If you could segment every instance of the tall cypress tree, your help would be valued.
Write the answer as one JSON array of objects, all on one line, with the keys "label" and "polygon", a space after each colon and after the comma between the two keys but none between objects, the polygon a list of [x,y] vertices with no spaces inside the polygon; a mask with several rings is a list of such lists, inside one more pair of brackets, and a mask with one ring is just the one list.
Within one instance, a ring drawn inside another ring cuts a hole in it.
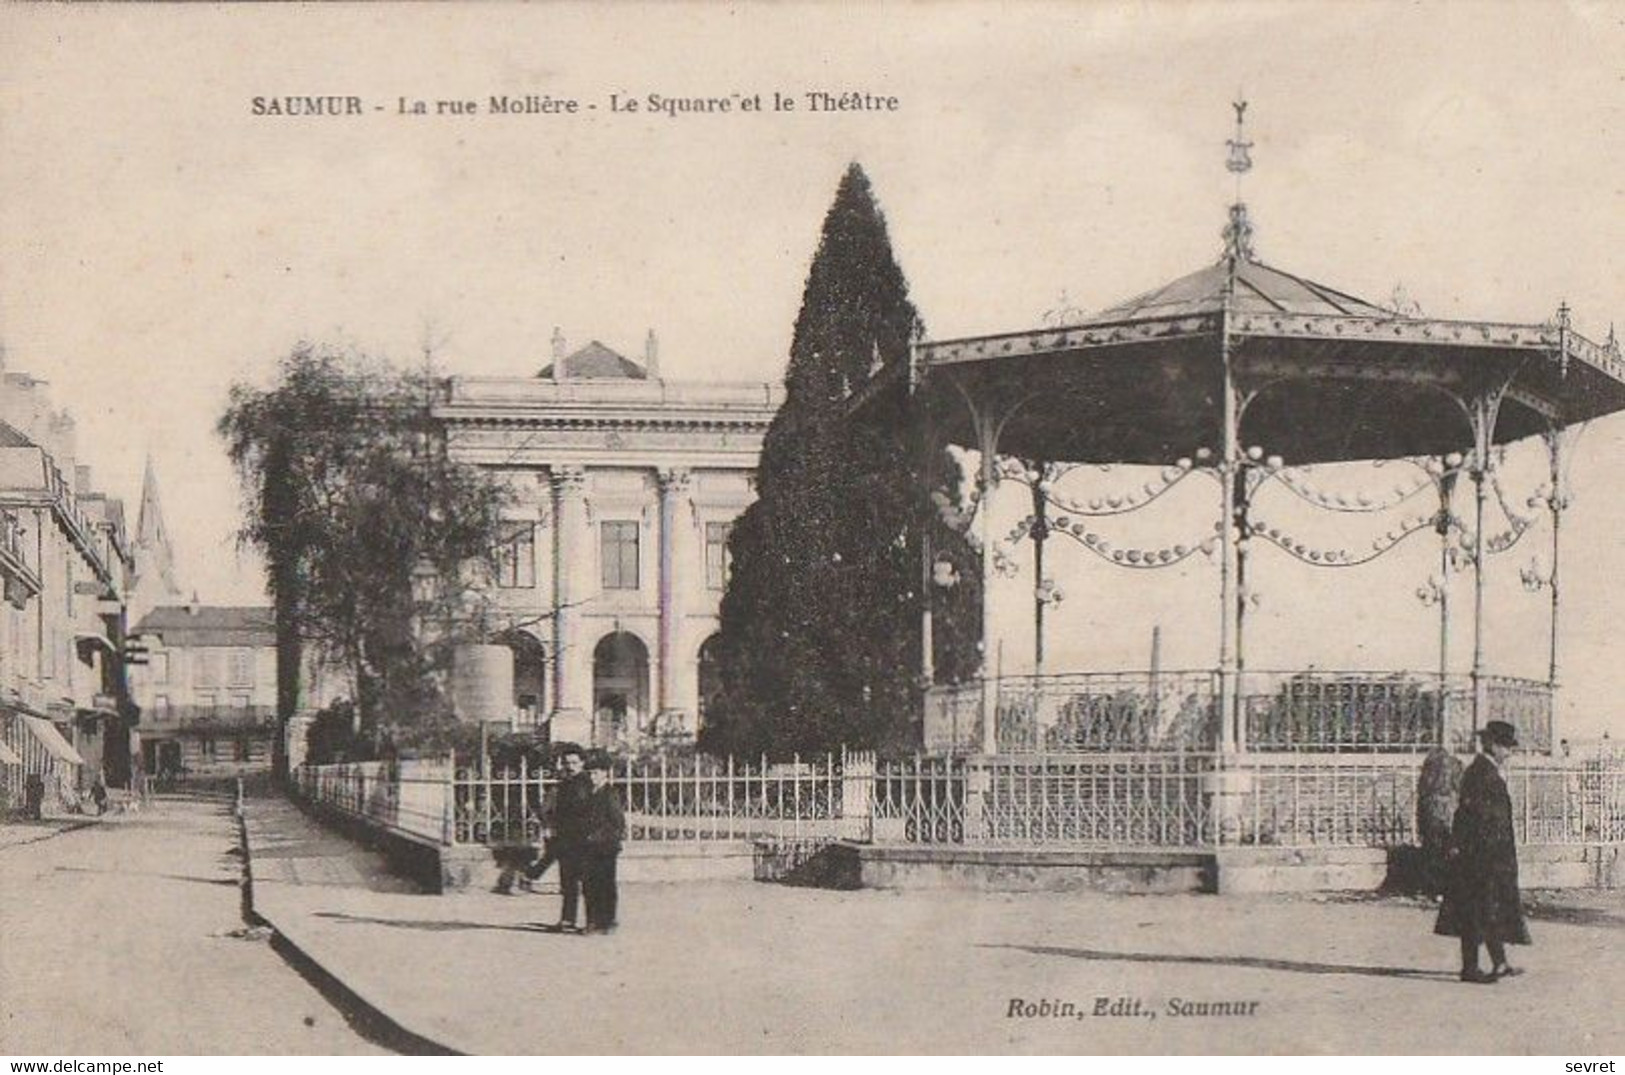
[{"label": "tall cypress tree", "polygon": [[[969,552],[960,536],[937,522],[921,484],[921,454],[903,425],[853,421],[848,398],[877,364],[904,363],[920,322],[867,177],[854,162],[839,185],[810,268],[786,373],[786,400],[768,430],[758,472],[758,499],[738,522],[730,541],[733,570],[723,602],[720,647],[722,695],[709,713],[704,744],[713,749],[783,754],[850,746],[896,746],[910,741],[919,703],[920,614],[923,591],[920,541],[929,528],[934,546],[959,563]],[[945,623],[938,649],[940,670],[952,675],[974,666],[975,636]],[[957,609],[976,595],[963,587],[949,603]]]}]

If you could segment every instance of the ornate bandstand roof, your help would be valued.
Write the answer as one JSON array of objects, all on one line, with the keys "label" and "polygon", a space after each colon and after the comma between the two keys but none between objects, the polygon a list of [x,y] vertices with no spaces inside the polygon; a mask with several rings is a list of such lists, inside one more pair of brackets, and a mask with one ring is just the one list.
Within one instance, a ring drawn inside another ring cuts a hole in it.
[{"label": "ornate bandstand roof", "polygon": [[1300,463],[1444,453],[1472,443],[1463,409],[1475,395],[1504,384],[1494,439],[1498,444],[1625,409],[1625,366],[1616,343],[1598,345],[1571,329],[1566,310],[1545,324],[1442,320],[1403,315],[1243,257],[1228,256],[1216,264],[1071,325],[919,344],[910,370],[915,386],[940,399],[944,433],[963,443],[974,443],[969,414],[950,397],[967,394],[995,409],[1008,408],[999,440],[1005,452],[1034,458],[1159,463],[1215,443],[1221,424],[1223,368],[1227,358],[1244,401],[1243,438]]},{"label": "ornate bandstand roof", "polygon": [[[1231,309],[1237,313],[1365,316],[1380,318],[1392,318],[1392,311],[1304,278],[1287,273],[1254,260],[1237,259]],[[1166,317],[1177,317],[1219,313],[1224,309],[1229,281],[1228,262],[1221,261],[1102,311],[1087,320],[1091,323],[1112,323]]]}]

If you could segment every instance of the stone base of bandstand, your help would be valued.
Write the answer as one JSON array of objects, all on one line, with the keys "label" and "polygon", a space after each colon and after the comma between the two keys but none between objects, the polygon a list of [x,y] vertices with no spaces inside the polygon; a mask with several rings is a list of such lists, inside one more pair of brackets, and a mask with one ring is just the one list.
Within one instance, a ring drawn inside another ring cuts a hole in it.
[{"label": "stone base of bandstand", "polygon": [[836,851],[855,883],[847,887],[905,890],[946,889],[999,892],[1093,892],[1135,894],[1203,893],[1215,891],[1212,854],[1199,851],[1155,850],[1063,850],[868,844],[842,844]]},{"label": "stone base of bandstand", "polygon": [[[822,872],[840,880],[832,886],[906,890],[954,889],[1007,892],[1083,891],[1142,894],[1213,893],[1226,895],[1319,892],[1378,892],[1392,888],[1397,858],[1411,849],[1348,847],[1223,847],[1215,849],[1025,849],[843,843],[827,850],[833,864]],[[1520,882],[1524,889],[1625,888],[1625,860],[1619,845],[1532,845],[1520,849]]]}]

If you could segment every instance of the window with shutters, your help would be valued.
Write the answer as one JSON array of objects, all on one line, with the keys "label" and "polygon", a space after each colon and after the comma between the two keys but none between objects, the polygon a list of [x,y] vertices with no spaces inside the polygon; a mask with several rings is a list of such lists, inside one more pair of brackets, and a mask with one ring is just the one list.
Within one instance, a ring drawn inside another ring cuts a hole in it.
[{"label": "window with shutters", "polygon": [[255,680],[254,673],[254,653],[248,649],[240,648],[229,651],[228,662],[229,685],[234,686],[252,686]]}]

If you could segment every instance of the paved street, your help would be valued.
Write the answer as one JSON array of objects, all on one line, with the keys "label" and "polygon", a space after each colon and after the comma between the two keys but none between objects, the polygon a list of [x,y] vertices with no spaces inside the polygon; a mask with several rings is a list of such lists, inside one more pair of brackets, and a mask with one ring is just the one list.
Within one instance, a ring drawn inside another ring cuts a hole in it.
[{"label": "paved street", "polygon": [[[623,927],[609,937],[557,936],[542,927],[557,916],[556,896],[415,895],[380,881],[374,857],[323,834],[287,803],[251,803],[256,908],[307,953],[367,1000],[416,1033],[459,1051],[795,1052],[1556,1053],[1618,1053],[1625,1039],[1616,1009],[1625,971],[1617,957],[1625,908],[1617,894],[1573,894],[1535,912],[1536,947],[1514,951],[1531,973],[1491,988],[1457,983],[1455,941],[1431,936],[1431,912],[1419,904],[1355,899],[836,892],[747,883],[628,884],[622,890]],[[1251,1014],[1170,1014],[1174,1001],[1232,1005]],[[1039,1014],[1070,1002],[1084,1015],[1010,1017],[1012,1000]],[[1158,1014],[1092,1015],[1100,997],[1110,1010]]]},{"label": "paved street", "polygon": [[235,821],[224,801],[159,800],[140,814],[117,816],[93,825],[35,840],[0,844],[0,1053],[17,1055],[154,1054],[344,1054],[384,1052],[354,1032],[340,1013],[278,955],[264,938],[243,939]]}]

